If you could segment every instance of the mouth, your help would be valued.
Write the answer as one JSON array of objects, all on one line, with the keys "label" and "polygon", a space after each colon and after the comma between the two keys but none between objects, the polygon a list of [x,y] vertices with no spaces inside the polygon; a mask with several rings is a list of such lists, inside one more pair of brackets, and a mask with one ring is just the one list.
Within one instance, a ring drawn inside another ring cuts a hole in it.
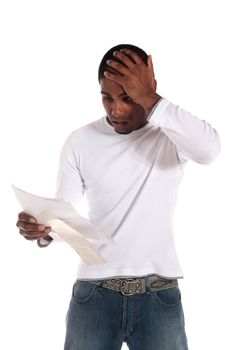
[{"label": "mouth", "polygon": [[114,128],[119,129],[124,129],[128,126],[128,122],[126,121],[111,121],[111,122],[114,127]]},{"label": "mouth", "polygon": [[130,124],[129,121],[123,120],[118,120],[110,119],[108,116],[107,119],[108,123],[112,126],[117,133],[126,133],[130,132],[128,131],[129,125]]}]

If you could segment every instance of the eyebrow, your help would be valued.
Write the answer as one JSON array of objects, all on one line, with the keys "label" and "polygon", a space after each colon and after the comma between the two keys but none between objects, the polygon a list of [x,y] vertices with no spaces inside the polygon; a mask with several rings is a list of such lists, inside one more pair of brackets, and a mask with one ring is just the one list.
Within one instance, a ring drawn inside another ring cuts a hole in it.
[{"label": "eyebrow", "polygon": [[[118,97],[128,96],[126,92],[123,92],[119,94]],[[101,94],[106,94],[104,95],[112,96],[110,94],[102,90],[101,89]]]}]

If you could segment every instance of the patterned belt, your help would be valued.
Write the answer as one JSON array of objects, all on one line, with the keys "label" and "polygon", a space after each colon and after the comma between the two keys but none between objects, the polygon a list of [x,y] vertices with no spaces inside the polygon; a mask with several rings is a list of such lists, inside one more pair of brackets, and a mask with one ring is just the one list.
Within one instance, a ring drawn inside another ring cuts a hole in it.
[{"label": "patterned belt", "polygon": [[99,280],[89,280],[87,281],[106,288],[114,290],[120,292],[124,295],[128,296],[136,294],[142,294],[148,291],[157,291],[177,287],[178,283],[177,279],[168,279],[162,278],[156,275],[151,276],[138,278],[125,278],[127,279],[119,278],[115,278]]}]

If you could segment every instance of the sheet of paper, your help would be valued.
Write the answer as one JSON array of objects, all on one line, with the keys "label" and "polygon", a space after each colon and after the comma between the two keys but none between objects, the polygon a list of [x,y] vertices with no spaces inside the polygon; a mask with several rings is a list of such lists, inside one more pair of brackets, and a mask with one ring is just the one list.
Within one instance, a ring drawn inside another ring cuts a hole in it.
[{"label": "sheet of paper", "polygon": [[105,260],[84,236],[79,232],[68,225],[63,221],[53,216],[49,211],[45,211],[37,216],[37,221],[51,227],[54,232],[55,232],[75,250],[86,264],[96,264],[105,262]]},{"label": "sheet of paper", "polygon": [[12,185],[16,196],[24,211],[33,216],[38,220],[38,222],[47,226],[51,226],[52,230],[55,232],[75,250],[80,256],[83,261],[88,264],[93,264],[102,263],[105,261],[98,251],[93,247],[91,243],[107,244],[111,242],[107,235],[97,226],[91,224],[89,220],[79,215],[70,203],[62,199],[58,199],[42,197],[29,193],[13,186]]}]

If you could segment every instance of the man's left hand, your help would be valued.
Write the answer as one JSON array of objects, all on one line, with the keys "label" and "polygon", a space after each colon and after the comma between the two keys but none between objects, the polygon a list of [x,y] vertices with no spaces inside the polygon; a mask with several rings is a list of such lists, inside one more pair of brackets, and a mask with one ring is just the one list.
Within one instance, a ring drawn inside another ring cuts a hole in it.
[{"label": "man's left hand", "polygon": [[107,71],[104,72],[105,77],[121,85],[129,97],[136,103],[140,105],[144,108],[146,112],[150,112],[153,107],[156,103],[161,97],[156,93],[156,89],[157,85],[154,75],[153,65],[151,56],[148,55],[147,66],[138,55],[132,51],[127,49],[122,49],[121,51],[116,51],[113,55],[119,59],[124,65],[123,65],[112,60],[108,60],[107,63],[110,67],[114,68],[120,75],[113,74]]}]

